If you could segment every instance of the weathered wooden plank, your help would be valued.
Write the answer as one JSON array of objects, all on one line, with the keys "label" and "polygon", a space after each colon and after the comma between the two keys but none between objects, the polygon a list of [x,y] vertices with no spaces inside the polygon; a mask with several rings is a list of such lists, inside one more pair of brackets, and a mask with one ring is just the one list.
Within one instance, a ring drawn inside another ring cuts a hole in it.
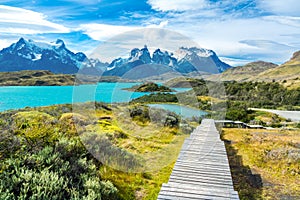
[{"label": "weathered wooden plank", "polygon": [[224,142],[220,140],[220,136],[215,125],[214,120],[204,119],[201,124],[191,133],[190,137],[186,139],[182,146],[182,149],[177,159],[168,183],[163,185],[159,194],[158,199],[173,200],[178,199],[182,200],[191,199],[215,199],[219,200],[228,199],[239,199],[237,192],[234,191],[230,169]]}]

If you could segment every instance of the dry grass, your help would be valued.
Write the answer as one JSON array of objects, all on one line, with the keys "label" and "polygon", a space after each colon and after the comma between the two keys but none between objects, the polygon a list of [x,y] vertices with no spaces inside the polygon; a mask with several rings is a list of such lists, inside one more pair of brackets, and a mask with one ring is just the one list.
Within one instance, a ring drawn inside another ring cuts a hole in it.
[{"label": "dry grass", "polygon": [[[223,139],[231,141],[230,147],[236,150],[238,155],[242,157],[242,162],[244,166],[249,166],[252,172],[258,173],[261,177],[263,182],[263,187],[256,191],[262,199],[300,199],[300,130],[291,131],[285,130],[256,130],[234,129],[223,129]],[[247,199],[247,196],[242,196],[243,199]],[[230,162],[234,162],[232,159]]]}]

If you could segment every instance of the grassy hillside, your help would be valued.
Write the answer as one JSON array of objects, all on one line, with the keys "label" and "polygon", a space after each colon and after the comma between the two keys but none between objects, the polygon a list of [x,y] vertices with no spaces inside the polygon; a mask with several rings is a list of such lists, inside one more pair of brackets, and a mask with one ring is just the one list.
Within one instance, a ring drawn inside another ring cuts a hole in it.
[{"label": "grassy hillside", "polygon": [[109,76],[100,76],[81,74],[72,75],[68,74],[55,74],[49,71],[43,70],[23,70],[25,71],[7,72],[0,72],[0,86],[59,86],[79,84],[94,84],[98,82],[130,82],[130,80],[123,79],[119,77]]},{"label": "grassy hillside", "polygon": [[64,85],[74,85],[74,83],[75,77],[71,75],[61,74],[53,74],[52,72],[48,71],[31,71],[27,70],[29,71],[6,72],[0,72],[0,85],[3,86],[15,86],[26,85],[39,86]]},{"label": "grassy hillside", "polygon": [[272,199],[276,200],[283,199],[299,199],[300,195],[300,190],[299,186],[300,178],[300,149],[298,141],[300,141],[300,135],[299,130],[292,131],[282,130],[256,130],[234,129],[223,129],[222,137],[226,142],[226,148],[227,150],[235,188],[238,192],[241,199]]},{"label": "grassy hillside", "polygon": [[292,58],[290,60],[276,68],[268,70],[257,75],[257,76],[250,79],[248,80],[260,80],[271,81],[273,80],[281,82],[286,86],[290,88],[295,88],[300,86],[300,51],[299,51],[295,53],[294,53]]},{"label": "grassy hillside", "polygon": [[250,81],[254,82],[259,81],[264,81],[269,82],[274,81],[278,82],[286,87],[290,89],[294,89],[300,87],[300,51],[295,52],[290,60],[279,66],[277,66],[274,64],[260,61],[256,62],[250,63],[244,66],[232,68],[227,70],[221,74],[213,75],[207,77],[208,80],[215,80],[217,79],[223,81]]},{"label": "grassy hillside", "polygon": [[244,66],[240,66],[227,69],[227,70],[220,74],[213,75],[208,77],[209,80],[213,80],[218,79],[224,81],[246,81],[252,78],[257,76],[257,74],[259,74],[267,70],[276,68],[278,65],[272,63],[260,61],[255,62],[249,63]]}]

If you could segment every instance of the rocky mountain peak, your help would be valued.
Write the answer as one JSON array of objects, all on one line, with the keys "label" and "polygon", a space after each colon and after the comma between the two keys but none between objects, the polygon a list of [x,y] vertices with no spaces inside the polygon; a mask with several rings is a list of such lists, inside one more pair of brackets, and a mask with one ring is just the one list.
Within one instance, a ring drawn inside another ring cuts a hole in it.
[{"label": "rocky mountain peak", "polygon": [[52,43],[38,42],[29,39],[28,42],[25,38],[20,38],[17,42],[6,48],[0,51],[0,71],[8,71],[31,70],[48,70],[57,73],[73,74],[78,72],[79,68],[94,67],[89,61],[84,53],[80,52],[76,53],[76,54],[66,48],[66,46],[63,40],[59,39]]},{"label": "rocky mountain peak", "polygon": [[55,43],[56,44],[56,48],[65,48],[66,47],[64,41],[60,39],[57,39]]}]

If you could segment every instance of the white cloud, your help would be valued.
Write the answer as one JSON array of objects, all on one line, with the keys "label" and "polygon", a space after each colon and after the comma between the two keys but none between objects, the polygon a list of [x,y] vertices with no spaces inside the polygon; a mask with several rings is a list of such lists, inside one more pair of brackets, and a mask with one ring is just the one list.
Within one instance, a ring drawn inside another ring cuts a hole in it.
[{"label": "white cloud", "polygon": [[2,49],[7,47],[12,44],[11,43],[9,40],[5,39],[0,39],[0,50],[2,50]]},{"label": "white cloud", "polygon": [[87,0],[89,1],[85,0],[64,0],[64,1],[73,3],[87,5],[91,5],[96,4],[101,2],[101,0]]},{"label": "white cloud", "polygon": [[[80,25],[80,29],[91,37],[96,40],[105,41],[106,45],[100,44],[102,50],[98,50],[104,59],[112,55],[108,60],[120,56],[127,56],[130,49],[136,47],[141,48],[145,43],[150,48],[161,48],[172,51],[180,46],[196,46],[214,50],[219,56],[226,57],[242,58],[248,60],[262,60],[280,63],[286,61],[295,50],[300,49],[298,36],[291,41],[291,36],[287,37],[286,33],[294,35],[300,32],[299,26],[292,25],[289,23],[280,23],[276,20],[267,17],[263,17],[240,19],[228,18],[230,19],[200,19],[196,17],[183,16],[182,18],[178,18],[170,17],[162,19],[158,25],[145,25],[140,27],[136,26],[118,26],[103,24],[88,24]],[[173,29],[174,34],[169,32],[165,35],[166,27],[172,32]],[[292,18],[285,18],[294,21],[299,19],[294,17]],[[146,32],[142,32],[143,28],[149,28]],[[113,52],[108,50],[114,45]],[[178,40],[180,33],[183,36]],[[240,61],[236,62],[235,60],[231,63],[239,63]],[[185,36],[185,40],[181,39]]]},{"label": "white cloud", "polygon": [[283,16],[277,16],[274,15],[270,16],[266,16],[262,18],[265,20],[274,21],[284,25],[294,26],[296,27],[300,27],[300,17]]},{"label": "white cloud", "polygon": [[151,24],[145,27],[152,28],[165,28],[168,24],[168,20],[164,21],[161,21],[158,25],[156,24]]},{"label": "white cloud", "polygon": [[263,49],[279,49],[284,50],[282,49],[287,50],[292,48],[294,48],[285,44],[283,44],[276,42],[268,40],[243,40],[241,41],[240,42],[240,43],[247,44],[247,45]]},{"label": "white cloud", "polygon": [[[193,40],[197,42],[200,46],[214,50],[219,56],[240,58],[252,60],[264,60],[279,63],[286,61],[293,52],[300,49],[300,45],[296,45],[295,41],[299,41],[299,38],[294,38],[292,39],[284,35],[288,33],[293,35],[300,32],[300,28],[296,26],[292,26],[285,24],[279,23],[273,20],[266,20],[264,17],[258,18],[241,19],[213,20],[208,19],[202,20],[196,19],[188,21],[188,24],[192,24],[187,27],[187,22],[178,20],[176,21],[169,20],[168,28],[175,30],[189,37]],[[262,41],[264,40],[277,41],[271,45],[272,42],[267,43],[257,42],[257,45],[246,43],[242,43],[239,41]],[[275,45],[275,43],[281,44],[283,45]]]},{"label": "white cloud", "polygon": [[179,11],[196,10],[201,9],[207,6],[207,4],[206,0],[184,0],[186,1],[178,0],[148,0],[148,4],[151,5],[152,9],[162,11]]},{"label": "white cloud", "polygon": [[87,24],[80,24],[78,30],[80,30],[84,32],[92,38],[92,39],[102,41],[106,40],[117,35],[121,34],[125,32],[132,31],[140,28],[141,27],[133,26],[124,26],[116,25],[102,24],[95,23],[91,23]]},{"label": "white cloud", "polygon": [[165,29],[155,28],[141,28],[143,29],[138,29],[122,33],[103,42],[94,50],[90,56],[98,58],[103,61],[108,61],[109,63],[112,59],[120,57],[127,57],[131,49],[136,48],[141,48],[145,45],[147,45],[150,52],[152,52],[158,48],[164,51],[175,52],[178,48],[183,46],[192,47],[197,46],[196,43],[185,36],[176,32]]},{"label": "white cloud", "polygon": [[91,37],[92,39],[102,41],[107,40],[115,36],[121,35],[124,33],[131,31],[138,30],[142,28],[163,28],[167,26],[168,24],[168,20],[164,20],[166,21],[162,21],[158,24],[148,23],[144,26],[125,26],[119,25],[101,24],[97,23],[81,24],[78,29],[78,30],[82,31]]},{"label": "white cloud", "polygon": [[298,16],[300,15],[300,5],[299,0],[257,0],[257,3],[259,7],[266,11],[271,12],[275,14],[281,15]]},{"label": "white cloud", "polygon": [[252,62],[252,60],[241,59],[226,57],[219,57],[220,59],[221,60],[226,63],[232,66],[241,66],[246,64],[250,62]]},{"label": "white cloud", "polygon": [[50,33],[65,33],[71,31],[62,25],[51,22],[46,19],[46,16],[41,13],[36,12],[29,10],[24,9],[15,7],[0,5],[0,33],[21,34],[27,34]]}]

